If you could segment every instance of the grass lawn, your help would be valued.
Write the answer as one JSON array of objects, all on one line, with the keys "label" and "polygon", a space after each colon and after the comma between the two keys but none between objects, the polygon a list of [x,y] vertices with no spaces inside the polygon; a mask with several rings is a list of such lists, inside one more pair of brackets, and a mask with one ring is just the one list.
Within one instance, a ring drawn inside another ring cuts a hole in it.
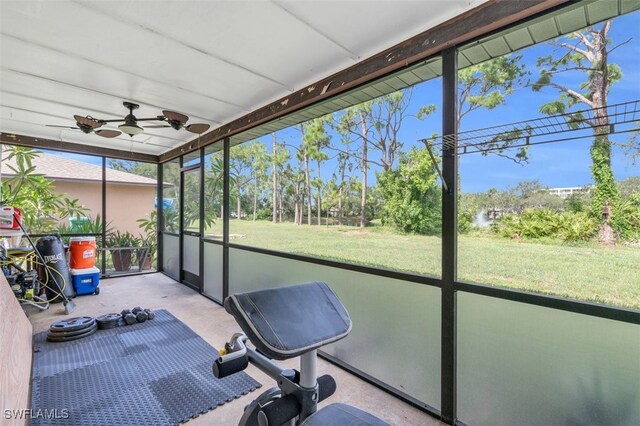
[{"label": "grass lawn", "polygon": [[[458,275],[461,280],[557,295],[576,299],[632,308],[640,308],[640,248],[622,246],[613,248],[601,247],[594,244],[575,246],[529,242],[518,242],[485,235],[460,235],[458,242]],[[440,276],[441,262],[441,242],[440,237],[399,234],[390,229],[376,226],[362,230],[353,227],[293,225],[289,223],[275,224],[266,221],[230,220],[230,233],[243,235],[233,239],[234,243],[373,266],[436,276]]]}]

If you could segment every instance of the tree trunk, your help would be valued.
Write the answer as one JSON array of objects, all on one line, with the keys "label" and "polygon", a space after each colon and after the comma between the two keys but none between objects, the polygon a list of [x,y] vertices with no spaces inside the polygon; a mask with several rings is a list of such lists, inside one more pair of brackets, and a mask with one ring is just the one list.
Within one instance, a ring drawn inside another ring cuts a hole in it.
[{"label": "tree trunk", "polygon": [[302,184],[302,181],[298,181],[296,184],[296,198],[297,212],[298,210],[297,216],[297,220],[296,224],[298,225],[302,225],[303,221],[303,215],[304,199],[301,188]]},{"label": "tree trunk", "polygon": [[[608,67],[607,36],[611,21],[607,21],[600,32],[598,37],[594,37],[594,44],[593,48],[594,58],[592,65],[594,69],[589,75],[588,87],[590,92],[594,110],[594,126],[593,130],[595,135],[590,151],[592,162],[592,174],[594,179],[593,204],[592,209],[595,216],[602,219],[604,209],[609,205],[615,206],[618,196],[617,188],[611,167],[611,143],[608,137],[610,120],[607,111],[607,95],[609,87]],[[612,232],[607,220],[603,220],[600,228],[599,239],[602,244],[611,244]],[[615,243],[615,235],[612,239]]]},{"label": "tree trunk", "polygon": [[361,208],[360,227],[363,228],[366,226],[366,218],[367,176],[367,167],[368,169],[367,158],[368,142],[367,137],[366,124],[364,115],[360,112],[361,127],[363,144],[362,151],[362,162],[361,166],[362,170],[362,180],[361,187],[362,185],[361,196]]},{"label": "tree trunk", "polygon": [[307,200],[307,224],[311,226],[312,216],[312,211],[311,202],[312,198],[311,191],[310,179],[309,164],[309,157],[306,152],[304,156],[305,172],[305,184]]},{"label": "tree trunk", "polygon": [[342,218],[343,214],[342,210],[343,210],[342,204],[343,190],[343,185],[342,183],[339,190],[338,205],[338,210],[337,214],[338,218],[338,225],[342,225]]},{"label": "tree trunk", "polygon": [[239,220],[241,217],[241,188],[239,184],[237,187],[237,219]]},{"label": "tree trunk", "polygon": [[256,177],[254,187],[254,191],[253,210],[253,220],[255,223],[257,216],[257,207],[258,191],[259,181]]},{"label": "tree trunk", "polygon": [[322,207],[321,186],[321,174],[320,165],[321,165],[320,161],[317,162],[318,170],[317,172],[318,176],[318,184],[319,186],[317,190],[317,225],[320,226],[321,224],[321,213]]},{"label": "tree trunk", "polygon": [[277,167],[276,156],[277,152],[276,143],[277,145],[276,133],[273,133],[272,136],[272,222],[275,223],[277,222]]},{"label": "tree trunk", "polygon": [[279,192],[278,201],[278,210],[279,222],[282,223],[283,219],[282,217],[283,213],[283,197],[282,188],[280,188],[278,192]]}]

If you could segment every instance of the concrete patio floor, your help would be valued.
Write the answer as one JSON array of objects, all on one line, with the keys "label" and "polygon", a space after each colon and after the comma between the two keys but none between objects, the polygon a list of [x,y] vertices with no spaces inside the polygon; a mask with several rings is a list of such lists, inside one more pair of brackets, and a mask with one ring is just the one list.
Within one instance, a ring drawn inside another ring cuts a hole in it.
[{"label": "concrete patio floor", "polygon": [[[187,325],[215,348],[221,348],[233,332],[241,331],[234,320],[221,306],[183,285],[160,273],[114,278],[102,280],[100,284],[101,293],[97,296],[82,296],[75,299],[77,309],[69,316],[65,316],[62,304],[52,304],[48,311],[29,311],[29,318],[33,325],[34,334],[48,329],[51,323],[57,320],[73,316],[95,316],[137,306],[155,309],[166,309]],[[320,405],[341,402],[353,405],[370,412],[393,425],[444,425],[434,418],[347,372],[321,359],[318,364],[318,375],[331,374],[338,384],[336,393]],[[265,390],[275,385],[274,381],[254,367],[250,365],[246,372],[264,385],[260,389],[206,413],[188,422],[191,425],[232,425],[237,423],[242,413],[244,406]],[[294,359],[282,364],[292,368],[298,368],[298,360]]]}]

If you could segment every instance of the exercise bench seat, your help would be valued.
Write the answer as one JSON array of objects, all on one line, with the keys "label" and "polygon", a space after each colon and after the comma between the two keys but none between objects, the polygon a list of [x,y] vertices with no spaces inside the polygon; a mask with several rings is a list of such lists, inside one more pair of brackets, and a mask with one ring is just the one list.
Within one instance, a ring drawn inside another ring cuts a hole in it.
[{"label": "exercise bench seat", "polygon": [[325,282],[312,282],[303,284],[231,295],[224,302],[225,309],[232,314],[244,332],[260,352],[271,358],[281,360],[292,358],[343,338],[351,331],[352,323],[347,311],[331,288]]}]

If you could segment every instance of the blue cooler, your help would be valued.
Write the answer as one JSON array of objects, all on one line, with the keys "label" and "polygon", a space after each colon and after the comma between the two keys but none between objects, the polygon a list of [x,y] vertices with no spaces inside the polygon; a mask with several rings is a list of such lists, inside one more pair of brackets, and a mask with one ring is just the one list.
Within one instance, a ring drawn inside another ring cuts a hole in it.
[{"label": "blue cooler", "polygon": [[99,294],[99,283],[100,271],[96,266],[91,268],[83,269],[71,269],[72,283],[77,295]]}]

